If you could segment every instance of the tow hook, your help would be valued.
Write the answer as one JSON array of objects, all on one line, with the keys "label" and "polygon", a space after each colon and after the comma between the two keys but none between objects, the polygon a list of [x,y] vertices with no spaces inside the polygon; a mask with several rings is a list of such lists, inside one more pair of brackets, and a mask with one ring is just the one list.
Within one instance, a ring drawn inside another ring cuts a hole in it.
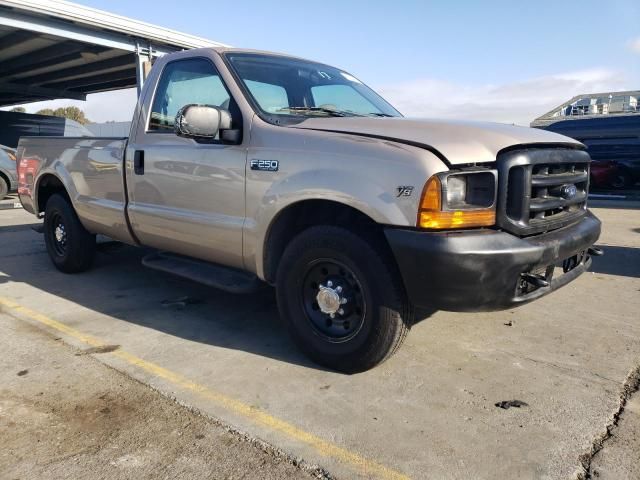
[{"label": "tow hook", "polygon": [[538,288],[547,287],[551,284],[541,275],[529,273],[521,273],[520,275],[523,280],[532,285]]},{"label": "tow hook", "polygon": [[588,254],[592,256],[602,256],[604,253],[604,251],[597,247],[593,246],[588,248]]}]

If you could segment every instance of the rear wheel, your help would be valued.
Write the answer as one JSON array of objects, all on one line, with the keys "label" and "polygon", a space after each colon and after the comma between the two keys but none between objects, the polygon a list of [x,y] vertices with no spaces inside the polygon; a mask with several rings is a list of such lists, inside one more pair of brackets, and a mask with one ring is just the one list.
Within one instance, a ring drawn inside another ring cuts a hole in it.
[{"label": "rear wheel", "polygon": [[412,320],[412,312],[395,269],[383,248],[368,242],[347,229],[331,226],[310,227],[293,239],[284,252],[277,274],[277,294],[280,313],[297,345],[315,362],[336,370],[352,373],[366,370],[384,361],[396,351],[406,336]]},{"label": "rear wheel", "polygon": [[61,195],[55,194],[48,199],[45,211],[44,226],[45,243],[51,260],[57,269],[66,273],[73,273],[85,271],[91,267],[95,254],[96,238],[85,229],[79,220],[73,208],[67,199]]}]

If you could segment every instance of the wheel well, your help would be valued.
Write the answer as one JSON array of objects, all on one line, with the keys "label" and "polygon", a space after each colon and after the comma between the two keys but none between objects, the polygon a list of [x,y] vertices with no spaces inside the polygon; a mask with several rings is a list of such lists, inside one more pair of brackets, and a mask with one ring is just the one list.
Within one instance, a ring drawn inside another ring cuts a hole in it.
[{"label": "wheel well", "polygon": [[337,202],[326,200],[305,200],[289,206],[279,213],[270,226],[264,246],[264,276],[266,281],[271,284],[275,283],[278,265],[286,247],[293,238],[307,228],[317,225],[334,225],[349,229],[355,233],[383,241],[388,249],[381,226],[368,216],[356,209]]},{"label": "wheel well", "polygon": [[52,195],[58,193],[64,195],[69,201],[69,196],[62,182],[54,175],[49,174],[46,175],[39,181],[37,194],[38,208],[38,212],[42,212],[45,210],[47,202]]},{"label": "wheel well", "polygon": [[6,183],[9,190],[10,190],[11,186],[11,182],[9,180],[8,176],[3,173],[5,172],[0,171],[0,179],[4,180]]}]

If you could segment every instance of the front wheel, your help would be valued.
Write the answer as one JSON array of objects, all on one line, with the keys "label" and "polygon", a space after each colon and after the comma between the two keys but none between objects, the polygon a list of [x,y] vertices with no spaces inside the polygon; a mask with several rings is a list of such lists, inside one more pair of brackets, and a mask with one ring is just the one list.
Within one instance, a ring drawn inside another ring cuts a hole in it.
[{"label": "front wheel", "polygon": [[291,241],[284,253],[278,269],[276,285],[280,313],[297,345],[315,362],[341,372],[354,373],[369,369],[389,358],[403,342],[412,321],[412,312],[399,277],[385,249],[375,243],[370,243],[349,230],[333,226],[319,226],[307,229]]},{"label": "front wheel", "polygon": [[81,223],[70,202],[64,197],[58,194],[54,194],[47,201],[44,220],[44,233],[47,250],[53,263],[58,270],[67,273],[73,273],[85,271],[91,267],[95,254],[96,237],[88,232]]}]

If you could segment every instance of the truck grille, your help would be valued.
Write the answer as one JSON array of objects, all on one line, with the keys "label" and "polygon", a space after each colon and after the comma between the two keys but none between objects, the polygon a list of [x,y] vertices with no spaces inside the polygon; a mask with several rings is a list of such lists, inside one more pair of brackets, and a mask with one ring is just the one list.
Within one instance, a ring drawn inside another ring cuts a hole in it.
[{"label": "truck grille", "polygon": [[521,236],[530,235],[556,229],[576,221],[586,213],[586,204],[588,192],[590,158],[586,151],[566,148],[540,148],[509,151],[498,157],[499,182],[499,192],[497,218],[498,225],[506,230]]}]

